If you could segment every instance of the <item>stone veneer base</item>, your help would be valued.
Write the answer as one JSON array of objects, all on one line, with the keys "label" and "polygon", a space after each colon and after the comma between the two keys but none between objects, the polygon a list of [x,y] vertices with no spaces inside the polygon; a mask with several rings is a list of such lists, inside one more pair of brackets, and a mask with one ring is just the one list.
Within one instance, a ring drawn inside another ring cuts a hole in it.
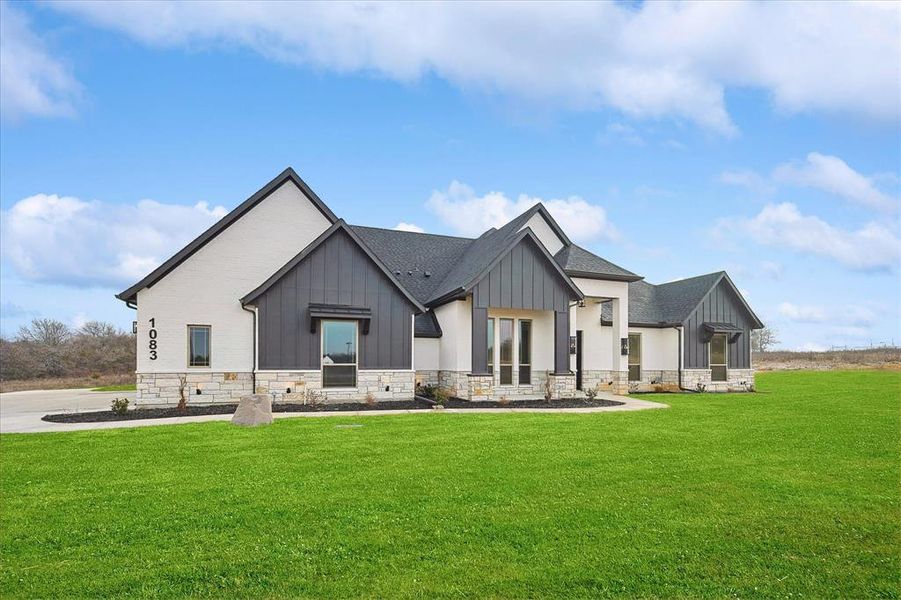
[{"label": "stone veneer base", "polygon": [[393,400],[408,400],[413,398],[415,391],[416,372],[408,370],[357,370],[357,385],[353,388],[322,388],[321,371],[263,371],[256,374],[256,393],[271,394],[275,402],[314,403],[312,402],[337,403],[352,401],[365,401],[369,395],[374,401]]},{"label": "stone veneer base", "polygon": [[699,384],[703,387],[705,392],[721,392],[754,391],[754,381],[755,369],[727,369],[727,382],[711,382],[711,369],[684,369],[682,381],[683,388],[700,391]]},{"label": "stone veneer base", "polygon": [[252,374],[248,372],[210,372],[190,371],[182,373],[136,373],[136,406],[164,406],[177,404],[180,399],[181,376],[185,378],[184,393],[189,404],[205,404],[235,402],[242,397],[252,393]]},{"label": "stone veneer base", "polygon": [[[558,375],[545,371],[532,371],[529,383],[520,383],[518,369],[513,370],[513,384],[501,385],[498,372],[491,375],[473,375],[464,371],[437,371],[438,386],[448,391],[449,395],[474,401],[513,399],[524,396],[535,397],[544,397],[547,392],[546,383],[550,380],[552,398],[569,398],[575,396],[575,373]],[[419,371],[416,378],[420,378]]]}]

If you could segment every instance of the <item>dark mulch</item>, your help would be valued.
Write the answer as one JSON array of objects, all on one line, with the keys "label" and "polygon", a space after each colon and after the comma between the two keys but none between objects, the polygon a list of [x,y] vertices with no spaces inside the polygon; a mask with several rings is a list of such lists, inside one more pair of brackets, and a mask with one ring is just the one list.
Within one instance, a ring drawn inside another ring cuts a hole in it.
[{"label": "dark mulch", "polygon": [[[130,410],[123,415],[115,414],[110,410],[90,412],[53,414],[46,415],[41,419],[48,422],[69,423],[104,422],[191,416],[233,414],[237,407],[237,403],[209,405],[188,405],[186,413],[173,407],[159,408],[141,408]],[[296,404],[278,403],[273,405],[273,412],[314,412],[382,410],[404,410],[417,409],[426,410],[431,407],[426,403],[414,400],[406,401],[386,401],[373,404],[361,403],[319,404]]]},{"label": "dark mulch", "polygon": [[[51,414],[42,417],[43,421],[62,423],[82,423],[122,421],[190,416],[233,414],[237,408],[237,404],[200,405],[189,405],[186,412],[179,411],[175,408],[142,408],[130,410],[123,415],[116,414],[109,410],[91,412]],[[334,412],[380,410],[429,410],[432,405],[428,399],[413,399],[404,401],[384,401],[371,404],[364,403],[316,404],[294,404],[278,403],[273,405],[273,412]],[[616,406],[623,403],[608,400],[566,399],[549,401],[541,400],[521,400],[504,403],[493,401],[472,402],[455,397],[444,402],[446,408],[474,409],[479,408],[567,408]]]},{"label": "dark mulch", "polygon": [[443,403],[446,408],[461,408],[465,409],[480,408],[537,408],[541,409],[572,408],[606,407],[623,405],[623,402],[600,399],[593,400],[578,398],[572,398],[553,400],[517,400],[504,403],[496,401],[480,401],[474,402],[458,398],[452,398]]}]

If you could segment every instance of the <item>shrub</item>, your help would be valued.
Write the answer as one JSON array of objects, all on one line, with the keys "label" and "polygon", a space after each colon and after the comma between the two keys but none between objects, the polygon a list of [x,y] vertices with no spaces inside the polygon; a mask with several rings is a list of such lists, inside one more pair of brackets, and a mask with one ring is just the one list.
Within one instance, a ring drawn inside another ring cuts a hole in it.
[{"label": "shrub", "polygon": [[447,389],[439,387],[435,389],[433,399],[437,404],[442,405],[446,403],[450,396],[450,392]]},{"label": "shrub", "polygon": [[126,397],[121,398],[116,398],[111,401],[111,408],[112,412],[118,415],[123,415],[127,413],[130,400]]},{"label": "shrub", "polygon": [[304,392],[304,404],[317,405],[321,402],[321,395],[316,391],[312,389],[306,389]]},{"label": "shrub", "polygon": [[546,401],[552,400],[553,396],[553,392],[551,382],[551,377],[548,375],[545,380],[543,385],[544,391],[544,397]]},{"label": "shrub", "polygon": [[500,406],[507,406],[511,403],[510,399],[506,396],[504,395],[499,398],[497,402]]},{"label": "shrub", "polygon": [[596,385],[595,387],[590,388],[585,392],[587,397],[589,400],[593,400],[597,397],[598,393],[598,389]]},{"label": "shrub", "polygon": [[365,403],[370,406],[372,406],[376,405],[377,401],[375,397],[372,392],[368,392],[365,396]]},{"label": "shrub", "polygon": [[428,398],[434,398],[437,388],[437,386],[429,384],[417,384],[416,394]]}]

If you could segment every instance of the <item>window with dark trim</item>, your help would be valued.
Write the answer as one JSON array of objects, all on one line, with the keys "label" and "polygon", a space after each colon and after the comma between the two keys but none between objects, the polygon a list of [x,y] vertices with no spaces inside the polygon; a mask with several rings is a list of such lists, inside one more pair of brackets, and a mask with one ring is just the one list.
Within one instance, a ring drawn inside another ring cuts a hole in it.
[{"label": "window with dark trim", "polygon": [[210,367],[211,327],[208,325],[188,325],[188,367]]},{"label": "window with dark trim", "polygon": [[356,387],[357,367],[357,322],[348,320],[334,321],[322,320],[321,325],[321,353],[322,387]]},{"label": "window with dark trim", "polygon": [[628,377],[629,381],[641,381],[641,334],[633,333],[628,334]]},{"label": "window with dark trim", "polygon": [[519,385],[527,384],[531,384],[531,363],[532,329],[532,322],[529,320],[520,320],[519,325],[520,329],[519,334]]},{"label": "window with dark trim", "polygon": [[711,371],[711,381],[720,382],[727,381],[728,335],[723,333],[716,333],[711,337],[709,349],[709,363]]},{"label": "window with dark trim", "polygon": [[495,319],[490,317],[487,320],[487,372],[493,374],[494,370],[494,355]]},{"label": "window with dark trim", "polygon": [[514,319],[501,318],[499,321],[499,334],[500,352],[499,361],[500,365],[499,382],[500,385],[512,385],[513,363],[513,339]]}]

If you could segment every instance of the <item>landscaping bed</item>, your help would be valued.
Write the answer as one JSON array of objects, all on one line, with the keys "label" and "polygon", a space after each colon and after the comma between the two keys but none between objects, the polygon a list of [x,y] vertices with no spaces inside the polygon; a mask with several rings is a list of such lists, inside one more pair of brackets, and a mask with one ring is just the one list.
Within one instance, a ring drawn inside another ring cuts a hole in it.
[{"label": "landscaping bed", "polygon": [[[238,404],[228,403],[209,405],[189,405],[186,411],[180,411],[174,407],[150,408],[138,408],[119,414],[109,410],[73,413],[46,414],[41,420],[58,423],[79,423],[108,422],[193,416],[233,414]],[[435,405],[431,401],[424,399],[413,399],[368,403],[363,402],[302,404],[290,403],[277,403],[272,406],[273,413],[300,412],[344,412],[378,410],[429,410]],[[494,408],[577,408],[614,406],[621,405],[621,402],[597,399],[591,400],[578,398],[554,400],[523,400],[506,402],[488,401],[473,402],[451,397],[443,402],[444,408],[465,409]]]}]

